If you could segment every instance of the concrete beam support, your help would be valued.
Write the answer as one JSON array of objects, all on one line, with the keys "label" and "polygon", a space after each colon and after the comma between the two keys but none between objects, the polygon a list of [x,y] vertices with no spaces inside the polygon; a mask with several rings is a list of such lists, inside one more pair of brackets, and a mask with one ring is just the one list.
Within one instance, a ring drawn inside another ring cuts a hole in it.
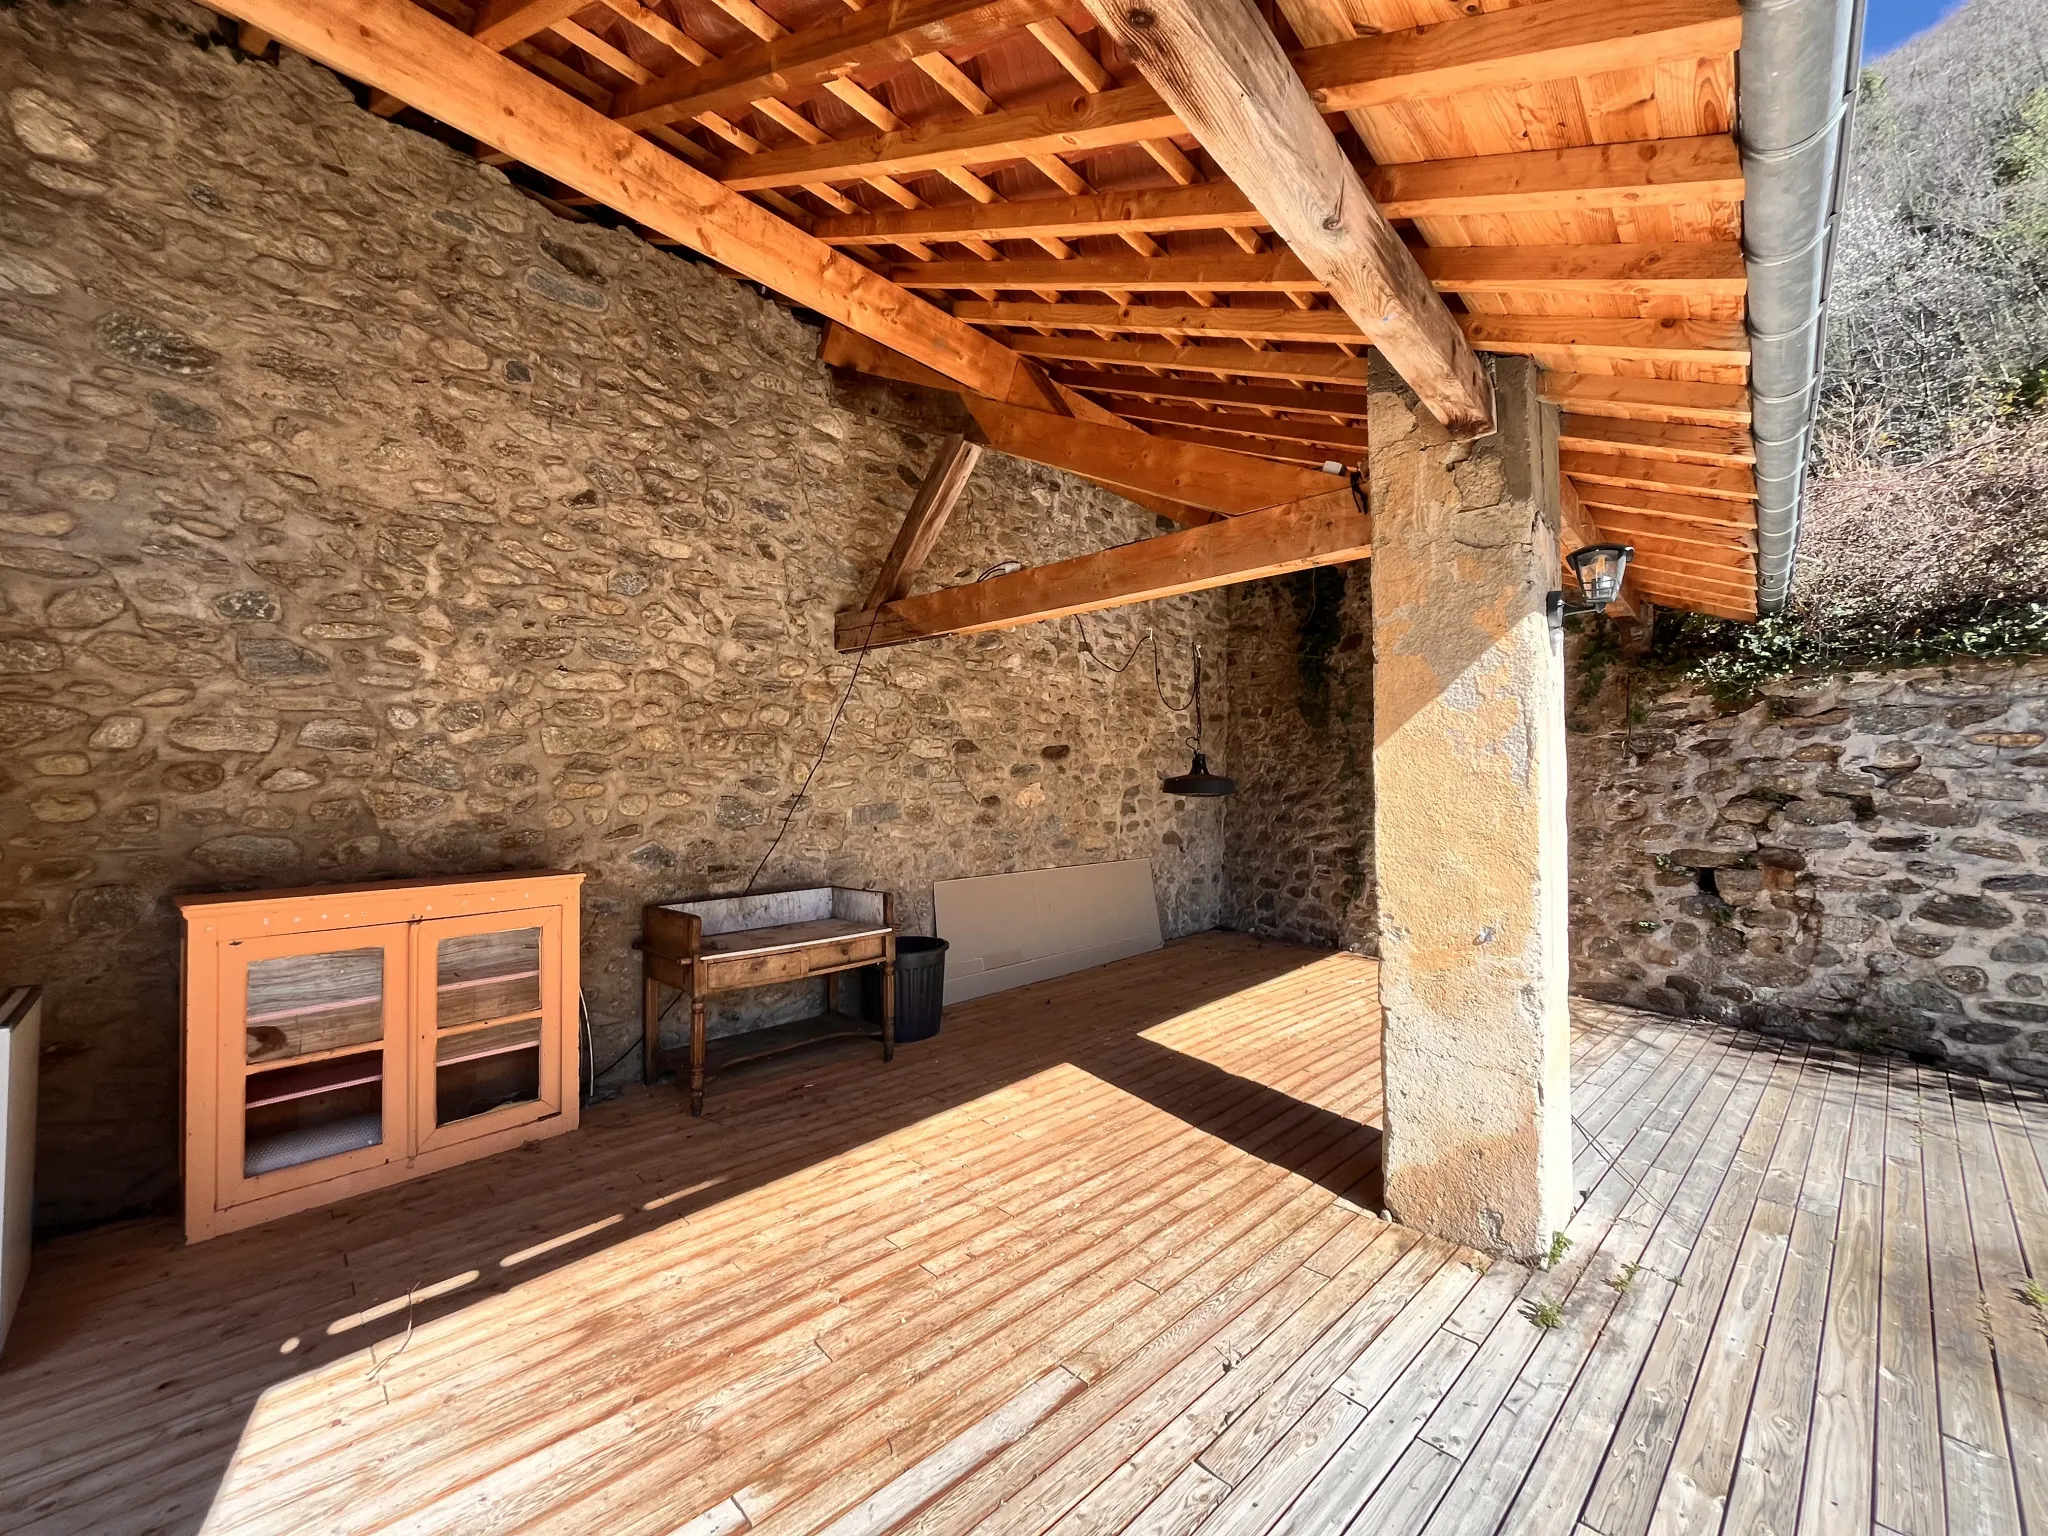
[{"label": "concrete beam support", "polygon": [[1496,362],[1499,432],[1470,443],[1454,443],[1389,370],[1376,369],[1369,405],[1375,684],[1374,790],[1384,1024],[1386,1200],[1397,1220],[1484,1250],[1526,1258],[1542,1253],[1571,1212],[1563,658],[1547,614],[1547,595],[1559,586],[1556,415],[1538,399],[1537,370],[1523,358]]}]

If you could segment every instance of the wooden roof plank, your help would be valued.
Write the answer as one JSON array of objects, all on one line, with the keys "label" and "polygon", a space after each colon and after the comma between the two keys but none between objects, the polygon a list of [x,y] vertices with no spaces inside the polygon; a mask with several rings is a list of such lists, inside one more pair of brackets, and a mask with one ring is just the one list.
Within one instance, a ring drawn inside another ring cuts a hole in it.
[{"label": "wooden roof plank", "polygon": [[1654,491],[1675,491],[1699,497],[1753,502],[1756,494],[1754,476],[1747,466],[1689,464],[1620,453],[1592,453],[1569,449],[1559,452],[1560,471],[1583,484],[1604,485]]},{"label": "wooden roof plank", "polygon": [[[1518,72],[1522,83],[1571,74],[1587,58],[1627,56],[1633,64],[1733,51],[1740,36],[1739,0],[1639,0],[1622,7],[1605,0],[1547,0],[1543,5],[1475,15],[1295,53],[1291,63],[1325,111],[1344,101],[1439,96],[1491,84]],[[902,175],[950,164],[985,164],[1043,154],[1075,153],[1176,136],[1191,130],[1149,84],[1064,96],[990,114],[917,126],[899,132],[786,151],[734,165],[729,184],[743,190],[815,180],[856,180],[872,174]],[[638,93],[627,97],[621,113],[630,114]]]},{"label": "wooden roof plank", "polygon": [[1559,444],[1561,449],[1597,453],[1622,453],[1640,457],[1732,466],[1754,466],[1756,449],[1748,430],[1690,424],[1642,422],[1566,414],[1561,418]]},{"label": "wooden roof plank", "polygon": [[1624,484],[1610,484],[1580,477],[1575,483],[1587,505],[1635,516],[1753,531],[1755,527],[1754,507],[1747,502],[1705,497],[1699,495],[1638,488]]},{"label": "wooden roof plank", "polygon": [[[1332,299],[1454,437],[1484,436],[1495,428],[1492,386],[1450,312],[1359,178],[1266,22],[1245,5],[1182,0],[1086,0],[1088,7],[1234,183],[1258,206],[1298,258],[1322,279]],[[1552,0],[1553,4],[1576,5],[1584,0]]]},{"label": "wooden roof plank", "polygon": [[[1601,246],[1418,248],[1412,254],[1424,274],[1441,293],[1584,294],[1644,300],[1655,294],[1740,297],[1745,285],[1740,247],[1732,243]],[[1278,249],[1255,256],[1215,253],[1145,257],[1133,253],[1053,259],[1041,258],[896,264],[884,270],[891,279],[909,287],[966,291],[987,288],[1023,290],[1161,292],[1322,292],[1325,284],[1291,251]]]},{"label": "wooden roof plank", "polygon": [[[1389,217],[1424,220],[1471,212],[1631,211],[1655,206],[1739,201],[1743,191],[1739,158],[1732,138],[1717,136],[1374,167],[1363,172],[1367,188]],[[1085,196],[1030,198],[990,207],[960,203],[911,212],[892,210],[819,221],[818,236],[832,243],[870,243],[904,237],[937,240],[1078,237],[1140,231],[1161,234],[1207,229],[1263,229],[1267,223],[1245,194],[1225,181],[1193,186],[1106,191]]]},{"label": "wooden roof plank", "polygon": [[1369,396],[1365,390],[1338,390],[1229,383],[1205,379],[1184,379],[1151,374],[1063,368],[1052,375],[1057,382],[1076,389],[1119,396],[1189,399],[1250,409],[1272,409],[1364,419],[1369,413]]},{"label": "wooden roof plank", "polygon": [[1543,400],[1579,415],[1748,427],[1752,418],[1747,386],[1605,375],[1568,373],[1545,370],[1539,385]]},{"label": "wooden roof plank", "polygon": [[764,37],[713,62],[683,70],[622,94],[615,109],[618,120],[635,129],[694,119],[704,112],[737,112],[758,98],[799,94],[861,71],[910,61],[918,55],[985,41],[1065,8],[1060,0],[888,0],[859,11],[842,12],[817,25],[784,36]]},{"label": "wooden roof plank", "polygon": [[1490,87],[1519,88],[1550,80],[1637,69],[1659,62],[1733,54],[1741,43],[1741,0],[1547,0],[1396,32],[1368,35],[1296,54],[1301,77],[1322,112],[1341,112],[1417,98],[1445,97]]},{"label": "wooden roof plank", "polygon": [[1013,350],[1027,357],[1190,371],[1219,376],[1312,383],[1338,383],[1362,386],[1368,381],[1369,362],[1334,351],[1304,352],[1277,350],[1259,351],[1237,346],[1117,341],[1094,336],[1015,334],[1008,339]]},{"label": "wooden roof plank", "polygon": [[585,7],[591,0],[488,0],[477,12],[471,24],[471,35],[484,46],[501,52],[539,32],[547,30]]},{"label": "wooden roof plank", "polygon": [[1244,411],[1209,410],[1202,407],[1126,400],[1117,406],[1117,413],[1128,420],[1202,429],[1220,434],[1273,438],[1357,451],[1368,447],[1367,432],[1363,427],[1342,427],[1327,422],[1297,421]]}]

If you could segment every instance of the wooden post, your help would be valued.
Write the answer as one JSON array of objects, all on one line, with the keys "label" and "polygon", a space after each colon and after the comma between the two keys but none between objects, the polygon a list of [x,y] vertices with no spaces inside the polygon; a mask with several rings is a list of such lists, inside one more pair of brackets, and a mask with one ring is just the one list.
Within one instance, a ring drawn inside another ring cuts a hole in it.
[{"label": "wooden post", "polygon": [[1397,1220],[1476,1247],[1528,1259],[1544,1252],[1571,1212],[1562,659],[1546,600],[1559,584],[1555,409],[1539,402],[1534,365],[1516,358],[1497,365],[1500,432],[1468,446],[1457,445],[1390,374],[1377,378],[1371,410],[1370,501],[1373,510],[1374,816],[1381,935],[1386,1199]]},{"label": "wooden post", "polygon": [[862,608],[872,610],[906,595],[911,583],[943,531],[983,450],[957,434],[947,437],[924,479]]}]

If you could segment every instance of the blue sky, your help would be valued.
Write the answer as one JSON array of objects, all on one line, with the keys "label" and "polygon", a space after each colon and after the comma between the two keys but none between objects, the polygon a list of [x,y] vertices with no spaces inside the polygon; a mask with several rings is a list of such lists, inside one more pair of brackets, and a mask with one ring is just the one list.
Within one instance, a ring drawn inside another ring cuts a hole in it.
[{"label": "blue sky", "polygon": [[1868,0],[1864,46],[1865,60],[1877,58],[1928,27],[1958,6],[1959,0]]}]

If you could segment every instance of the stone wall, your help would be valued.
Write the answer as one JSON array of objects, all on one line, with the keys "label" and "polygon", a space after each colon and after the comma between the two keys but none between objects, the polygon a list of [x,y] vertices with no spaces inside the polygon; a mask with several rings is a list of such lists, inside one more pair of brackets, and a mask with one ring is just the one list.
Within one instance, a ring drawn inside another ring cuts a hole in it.
[{"label": "stone wall", "polygon": [[[947,423],[897,391],[837,384],[815,361],[817,333],[746,286],[612,232],[557,221],[471,159],[359,110],[335,78],[295,57],[269,65],[194,44],[211,17],[168,0],[0,8],[0,813],[0,980],[48,987],[40,1159],[42,1219],[63,1225],[149,1204],[175,1181],[177,892],[540,866],[585,870],[583,969],[602,1065],[637,1040],[637,968],[628,948],[644,901],[746,885],[816,755],[854,666],[832,650],[832,615],[863,592]],[[933,879],[1131,856],[1152,857],[1168,933],[1210,927],[1220,914],[1221,807],[1163,797],[1157,776],[1180,768],[1187,727],[1141,671],[1116,676],[1086,660],[1071,622],[867,656],[827,759],[764,872],[764,886],[828,880],[896,889],[908,927],[929,928]],[[949,581],[1006,556],[1036,562],[1131,540],[1155,527],[1148,514],[1071,478],[988,454],[929,569]],[[1147,610],[1173,656],[1205,639],[1221,697],[1225,598],[1211,593]]]},{"label": "stone wall", "polygon": [[1731,712],[1695,689],[1631,698],[1626,667],[1579,675],[1572,752],[1574,990],[1590,996],[1948,1063],[1965,1071],[2048,1083],[2048,657],[2023,661],[1794,680],[1768,686],[1759,703]]},{"label": "stone wall", "polygon": [[1230,589],[1228,756],[1219,764],[1240,786],[1225,811],[1224,920],[1234,928],[1286,940],[1377,953],[1371,786],[1372,736],[1371,597],[1367,566],[1328,568]]}]

